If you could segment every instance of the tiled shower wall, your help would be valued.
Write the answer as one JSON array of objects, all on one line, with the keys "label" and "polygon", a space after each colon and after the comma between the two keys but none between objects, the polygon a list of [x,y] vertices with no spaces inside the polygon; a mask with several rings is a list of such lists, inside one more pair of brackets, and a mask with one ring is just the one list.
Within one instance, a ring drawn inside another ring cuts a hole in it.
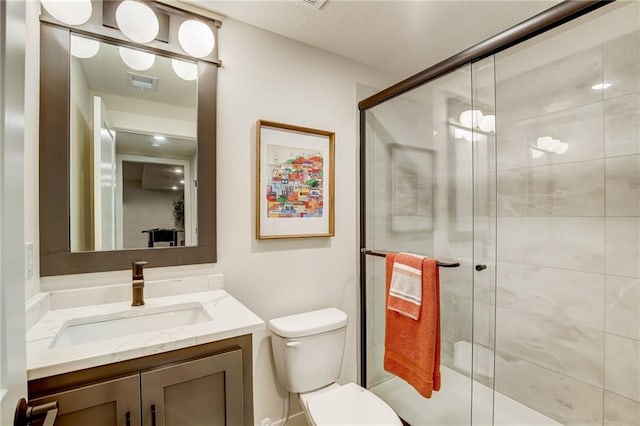
[{"label": "tiled shower wall", "polygon": [[[640,425],[640,35],[636,22],[634,32],[578,49],[558,60],[548,61],[524,49],[512,55],[509,51],[496,57],[497,155],[497,237],[496,350],[495,389],[567,425]],[[542,136],[552,136],[570,144],[565,154],[544,153],[540,158],[532,158],[531,146]],[[553,53],[557,38],[549,37],[535,45],[532,50],[544,47]],[[530,69],[513,76],[507,74],[516,61]],[[605,82],[612,85],[604,90],[592,89],[593,84]],[[637,20],[637,9],[625,12]]]}]

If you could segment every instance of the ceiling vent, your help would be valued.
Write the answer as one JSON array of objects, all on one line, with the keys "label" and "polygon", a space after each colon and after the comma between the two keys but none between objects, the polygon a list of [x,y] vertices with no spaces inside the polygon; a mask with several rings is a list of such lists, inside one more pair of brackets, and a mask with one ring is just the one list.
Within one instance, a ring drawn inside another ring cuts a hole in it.
[{"label": "ceiling vent", "polygon": [[131,72],[127,72],[127,77],[128,85],[143,90],[151,90],[153,91],[157,90],[158,77],[151,77],[138,74]]},{"label": "ceiling vent", "polygon": [[316,9],[320,9],[325,4],[327,0],[301,0],[304,2],[316,8]]}]

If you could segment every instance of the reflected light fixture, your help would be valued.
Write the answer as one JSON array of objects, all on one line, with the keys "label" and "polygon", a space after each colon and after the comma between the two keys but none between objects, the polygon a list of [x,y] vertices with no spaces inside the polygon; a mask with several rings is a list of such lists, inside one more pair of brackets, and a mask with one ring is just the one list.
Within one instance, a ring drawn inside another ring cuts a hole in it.
[{"label": "reflected light fixture", "polygon": [[70,48],[71,54],[75,57],[82,59],[87,59],[91,58],[97,54],[100,47],[100,43],[96,40],[78,36],[71,34],[70,44]]},{"label": "reflected light fixture", "polygon": [[192,81],[197,79],[197,64],[176,59],[171,59],[171,64],[173,69],[177,76],[184,80],[188,81]]},{"label": "reflected light fixture", "polygon": [[598,83],[592,86],[591,88],[594,90],[604,90],[612,86],[612,84],[607,82],[601,82],[603,83]]},{"label": "reflected light fixture", "polygon": [[495,132],[495,123],[496,119],[495,115],[484,115],[480,121],[479,124],[479,128],[484,131],[487,132]]},{"label": "reflected light fixture", "polygon": [[460,113],[459,120],[460,124],[466,127],[471,128],[477,127],[483,118],[483,113],[479,110],[467,110]]},{"label": "reflected light fixture", "polygon": [[179,183],[184,184],[185,183],[184,179],[179,181],[181,182]]},{"label": "reflected light fixture", "polygon": [[69,25],[82,25],[90,19],[92,12],[92,5],[91,0],[41,0],[41,2],[47,12],[57,20]]},{"label": "reflected light fixture", "polygon": [[174,185],[173,187],[172,185],[172,190],[177,190],[178,188],[178,187]]},{"label": "reflected light fixture", "polygon": [[530,148],[531,157],[534,159],[536,159],[541,158],[544,154],[544,152],[533,148]]},{"label": "reflected light fixture", "polygon": [[158,19],[154,11],[148,6],[140,1],[130,0],[125,0],[119,4],[116,10],[116,21],[121,32],[128,38],[133,41],[140,43],[148,43],[155,39],[158,34],[159,28],[159,24]]},{"label": "reflected light fixture", "polygon": [[163,141],[167,139],[164,136],[160,135],[154,135],[154,140],[159,141]]},{"label": "reflected light fixture", "polygon": [[157,142],[152,142],[151,145],[153,147],[160,147],[161,144]]},{"label": "reflected light fixture", "polygon": [[182,174],[182,169],[180,168],[175,168],[174,171],[177,174]]},{"label": "reflected light fixture", "polygon": [[209,26],[202,22],[194,19],[190,19],[183,22],[180,26],[178,32],[178,40],[180,45],[184,50],[185,52],[194,57],[201,58],[208,56],[213,51],[215,44],[215,40],[213,32]]},{"label": "reflected light fixture", "polygon": [[131,68],[135,70],[142,71],[149,69],[154,64],[155,60],[155,55],[151,53],[144,52],[121,46],[120,45],[119,50],[121,58],[126,65]]}]

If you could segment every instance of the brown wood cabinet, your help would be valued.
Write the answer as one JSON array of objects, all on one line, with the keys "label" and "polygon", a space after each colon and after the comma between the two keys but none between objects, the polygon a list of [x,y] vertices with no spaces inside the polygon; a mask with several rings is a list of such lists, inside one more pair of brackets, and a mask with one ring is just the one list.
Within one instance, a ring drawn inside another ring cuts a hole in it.
[{"label": "brown wood cabinet", "polygon": [[253,424],[251,386],[247,391],[246,386],[251,385],[251,336],[224,340],[226,350],[219,350],[221,342],[184,349],[48,378],[39,379],[29,382],[30,404],[40,404],[57,400],[59,404],[59,413],[56,426],[88,425],[95,426],[173,426],[248,425]]}]

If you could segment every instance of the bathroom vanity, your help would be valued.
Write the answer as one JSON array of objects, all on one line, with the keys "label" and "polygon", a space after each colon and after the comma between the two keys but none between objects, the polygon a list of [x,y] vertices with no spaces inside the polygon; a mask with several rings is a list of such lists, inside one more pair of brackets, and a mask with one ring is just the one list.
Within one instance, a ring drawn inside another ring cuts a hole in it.
[{"label": "bathroom vanity", "polygon": [[[127,425],[198,424],[225,425],[253,424],[252,383],[252,333],[264,329],[264,322],[224,290],[221,275],[147,283],[147,297],[145,306],[131,307],[131,284],[89,288],[41,294],[31,300],[27,310],[33,324],[27,334],[28,391],[31,405],[55,401],[59,402],[58,426],[83,424],[102,425]],[[178,286],[182,294],[174,294]]]}]

